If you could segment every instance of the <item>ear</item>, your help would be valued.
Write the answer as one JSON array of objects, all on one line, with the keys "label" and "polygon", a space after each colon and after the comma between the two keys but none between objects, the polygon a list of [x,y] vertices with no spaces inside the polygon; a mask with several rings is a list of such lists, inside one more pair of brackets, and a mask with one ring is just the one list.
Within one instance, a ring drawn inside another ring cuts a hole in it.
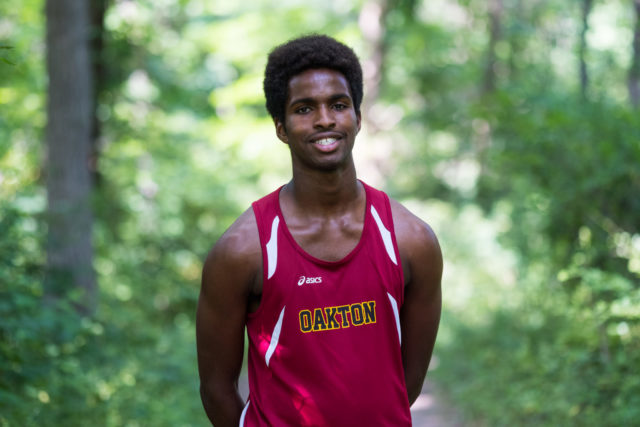
[{"label": "ear", "polygon": [[357,126],[357,132],[355,133],[359,133],[359,132],[361,128],[361,112],[359,111],[356,112]]},{"label": "ear", "polygon": [[283,143],[288,144],[288,137],[284,123],[283,123],[278,119],[274,119],[275,126],[276,130],[276,134],[277,136]]}]

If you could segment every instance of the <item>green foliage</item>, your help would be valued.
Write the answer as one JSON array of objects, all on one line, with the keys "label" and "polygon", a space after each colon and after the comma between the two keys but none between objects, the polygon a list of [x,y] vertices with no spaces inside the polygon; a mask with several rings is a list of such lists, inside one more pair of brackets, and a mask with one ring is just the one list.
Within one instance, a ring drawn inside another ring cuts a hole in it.
[{"label": "green foliage", "polygon": [[[633,195],[640,193],[640,127],[636,112],[617,94],[624,81],[614,82],[594,71],[587,99],[576,93],[577,74],[560,73],[567,61],[559,56],[561,33],[538,26],[535,31],[549,37],[547,46],[540,46],[520,30],[538,19],[522,15],[539,11],[512,11],[506,3],[503,18],[504,32],[497,66],[498,90],[483,94],[478,79],[458,81],[456,86],[446,86],[448,72],[421,80],[436,92],[441,85],[452,88],[442,115],[429,111],[415,117],[432,125],[430,144],[414,147],[416,155],[410,165],[429,164],[441,187],[420,184],[415,194],[427,192],[447,198],[460,207],[472,202],[483,208],[489,218],[510,218],[498,237],[504,248],[512,249],[518,261],[514,269],[518,286],[505,291],[505,278],[494,272],[495,283],[483,291],[499,293],[498,302],[475,298],[472,311],[455,303],[462,295],[445,289],[444,339],[439,342],[436,353],[440,364],[434,373],[470,420],[482,420],[488,425],[630,425],[637,419],[640,381],[633,367],[638,366],[640,287],[640,200]],[[475,55],[468,49],[472,64],[458,65],[467,76],[481,75],[484,51]],[[548,16],[576,19],[559,5],[543,12]],[[466,169],[471,175],[471,184],[460,179]],[[602,10],[596,22],[610,19]],[[596,60],[588,64],[595,70],[601,63]],[[473,263],[480,255],[465,255]],[[454,99],[466,95],[466,104]],[[431,92],[423,90],[427,103]],[[446,260],[449,243],[444,242]],[[476,9],[478,18],[486,12]],[[457,226],[453,220],[444,227]],[[549,57],[537,56],[544,50]]]},{"label": "green foliage", "polygon": [[[153,317],[147,313],[158,312],[158,307],[149,307],[148,288],[140,287],[134,302],[125,289],[136,282],[147,282],[149,274],[123,265],[123,274],[128,271],[127,280],[110,282],[103,277],[101,283],[107,289],[115,289],[115,295],[103,292],[99,314],[94,318],[81,317],[65,300],[43,304],[41,282],[43,274],[42,244],[44,236],[43,224],[38,213],[42,208],[42,198],[37,195],[22,194],[15,199],[0,205],[0,228],[3,238],[0,242],[0,284],[0,362],[4,368],[0,382],[0,424],[5,425],[62,425],[81,426],[91,419],[103,425],[146,425],[151,418],[154,425],[202,425],[206,422],[197,397],[197,375],[194,356],[193,321],[188,315],[193,309],[194,291],[166,296],[167,303],[159,307],[174,314]],[[169,310],[168,303],[171,296],[177,305]],[[191,301],[187,308],[180,305],[180,300]],[[167,413],[166,407],[179,408]]]},{"label": "green foliage", "polygon": [[[6,64],[11,65],[16,65],[4,56],[0,57],[0,60]],[[14,48],[11,46],[0,46],[0,51],[9,50]]]},{"label": "green foliage", "polygon": [[[579,297],[569,297],[560,290],[538,285],[531,288],[537,295],[529,295],[525,303],[515,310],[505,309],[496,311],[487,325],[470,325],[448,315],[444,320],[453,330],[457,343],[440,349],[438,353],[440,364],[434,374],[436,380],[447,384],[451,399],[462,403],[467,419],[483,419],[487,425],[503,426],[514,425],[580,425],[591,426],[614,425],[633,425],[640,415],[640,381],[634,371],[640,362],[639,351],[640,318],[635,314],[635,322],[615,320],[615,304],[600,305],[592,309],[582,306]],[[637,290],[632,294],[621,293],[617,302],[638,307],[640,294]],[[580,290],[589,293],[588,284]]]},{"label": "green foliage", "polygon": [[[637,213],[640,209],[640,200],[628,196],[640,192],[640,173],[637,167],[640,161],[640,127],[634,113],[627,108],[602,102],[580,103],[568,96],[539,95],[531,99],[514,99],[503,93],[496,109],[499,113],[490,119],[496,127],[494,143],[487,155],[488,172],[480,182],[479,197],[490,204],[499,195],[526,194],[521,198],[511,197],[515,222],[526,221],[527,215],[540,217],[539,229],[552,242],[551,257],[559,266],[569,264],[572,257],[581,254],[581,263],[624,273],[627,266],[620,262],[613,239],[617,233],[634,233],[638,231]],[[512,232],[513,244],[526,256],[530,255],[526,234],[531,231],[529,227]]]}]

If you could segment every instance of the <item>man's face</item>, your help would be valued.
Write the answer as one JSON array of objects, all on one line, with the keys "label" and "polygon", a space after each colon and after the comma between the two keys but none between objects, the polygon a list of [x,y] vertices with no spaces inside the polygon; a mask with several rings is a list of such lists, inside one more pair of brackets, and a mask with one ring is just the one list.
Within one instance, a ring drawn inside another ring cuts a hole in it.
[{"label": "man's face", "polygon": [[291,78],[288,85],[288,96],[285,106],[285,123],[276,120],[276,130],[278,137],[290,147],[294,166],[322,170],[333,170],[348,165],[352,160],[351,153],[355,138],[360,129],[360,115],[356,113],[347,80],[342,73],[328,69],[309,69]]}]

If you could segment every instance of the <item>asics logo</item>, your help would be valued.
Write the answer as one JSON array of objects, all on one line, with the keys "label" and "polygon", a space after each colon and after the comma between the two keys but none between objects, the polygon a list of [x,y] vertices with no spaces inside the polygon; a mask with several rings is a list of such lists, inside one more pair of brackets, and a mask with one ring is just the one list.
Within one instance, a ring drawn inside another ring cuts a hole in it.
[{"label": "asics logo", "polygon": [[305,284],[318,284],[322,283],[322,277],[310,277],[300,276],[299,280],[298,281],[298,286],[301,286]]}]

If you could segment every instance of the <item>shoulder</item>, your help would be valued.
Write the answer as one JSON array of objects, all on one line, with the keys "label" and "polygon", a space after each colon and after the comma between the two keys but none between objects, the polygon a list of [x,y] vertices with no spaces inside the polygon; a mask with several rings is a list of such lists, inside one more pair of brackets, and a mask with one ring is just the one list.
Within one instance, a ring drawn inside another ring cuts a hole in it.
[{"label": "shoulder", "polygon": [[257,223],[252,208],[249,208],[234,221],[218,240],[213,247],[207,259],[207,260],[222,256],[231,260],[236,258],[243,259],[249,257],[256,252],[260,252],[260,246]]},{"label": "shoulder", "polygon": [[238,217],[216,242],[206,258],[203,270],[203,288],[209,282],[213,275],[218,276],[223,275],[236,281],[245,281],[250,285],[261,268],[261,250],[256,219],[252,208],[248,208],[243,214]]},{"label": "shoulder", "polygon": [[[404,206],[396,200],[389,198],[393,218],[394,230],[405,273],[410,273],[420,267],[429,266],[435,275],[441,274],[442,268],[442,256],[440,246],[436,235],[431,226],[411,212]],[[409,276],[405,278],[409,281]]]},{"label": "shoulder", "polygon": [[390,202],[394,225],[394,229],[399,245],[408,246],[418,245],[430,249],[439,249],[438,241],[434,231],[429,225],[410,211],[400,203],[395,200],[390,198]]}]

